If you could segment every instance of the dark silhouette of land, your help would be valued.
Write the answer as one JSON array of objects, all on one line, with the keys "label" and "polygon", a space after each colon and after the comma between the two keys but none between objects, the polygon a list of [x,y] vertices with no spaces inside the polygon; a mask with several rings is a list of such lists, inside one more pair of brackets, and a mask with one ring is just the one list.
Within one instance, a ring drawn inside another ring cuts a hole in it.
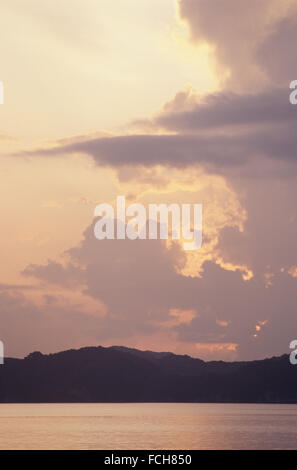
[{"label": "dark silhouette of land", "polygon": [[217,361],[207,362],[184,355],[177,355],[170,353],[159,353],[119,347],[88,347],[78,350],[70,350],[54,354],[44,355],[39,352],[32,353],[24,359],[5,359],[5,364],[0,367],[0,402],[6,403],[77,402],[198,402],[297,403],[297,367],[290,364],[288,355],[250,362],[229,362]]}]

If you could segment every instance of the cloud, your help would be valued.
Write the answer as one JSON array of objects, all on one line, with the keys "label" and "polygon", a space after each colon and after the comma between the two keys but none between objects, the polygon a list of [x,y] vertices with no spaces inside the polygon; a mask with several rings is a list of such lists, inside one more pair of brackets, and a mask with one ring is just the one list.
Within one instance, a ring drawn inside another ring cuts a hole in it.
[{"label": "cloud", "polygon": [[10,357],[22,357],[35,350],[40,350],[48,353],[59,350],[76,347],[81,347],[87,344],[98,344],[98,338],[97,338],[99,327],[97,318],[93,315],[89,315],[82,309],[76,308],[69,302],[61,304],[59,296],[44,296],[44,302],[35,302],[22,293],[13,291],[5,292],[0,291],[0,310],[1,340],[3,341],[5,349],[5,356]]},{"label": "cloud", "polygon": [[[157,129],[159,128],[180,133],[188,133],[205,131],[224,130],[231,129],[233,132],[245,129],[254,129],[273,126],[280,126],[297,125],[297,113],[295,108],[289,102],[289,88],[274,89],[255,94],[239,94],[231,92],[220,92],[198,97],[193,102],[193,96],[191,92],[185,93],[183,105],[181,105],[173,99],[174,106],[169,107],[165,105],[162,111],[153,119],[142,122],[148,128]],[[190,105],[186,104],[190,100]]]},{"label": "cloud", "polygon": [[[48,156],[83,153],[92,157],[97,165],[119,168],[132,166],[149,167],[160,165],[181,168],[196,165],[202,166],[206,171],[223,175],[227,177],[236,175],[243,176],[276,174],[286,176],[296,174],[296,155],[297,137],[296,133],[297,111],[289,101],[289,89],[275,89],[257,94],[240,94],[225,92],[209,95],[200,100],[186,94],[182,99],[184,105],[180,108],[176,105],[180,100],[173,99],[172,104],[168,103],[154,119],[143,121],[146,128],[159,129],[172,132],[169,134],[140,134],[93,138],[84,137],[71,143],[59,143],[54,147],[38,149],[27,153],[33,156]],[[189,99],[190,105],[186,105]]]},{"label": "cloud", "polygon": [[[200,277],[188,277],[181,275],[185,261],[178,247],[172,253],[159,243],[108,241],[103,245],[93,239],[91,227],[86,231],[82,244],[68,252],[71,262],[84,268],[86,294],[106,304],[108,314],[98,322],[98,338],[121,338],[125,343],[133,336],[153,336],[162,333],[174,335],[176,344],[191,345],[198,353],[208,347],[220,351],[224,348],[234,357],[248,359],[286,352],[296,323],[294,313],[296,281],[289,273],[291,266],[297,264],[296,253],[297,218],[296,213],[296,110],[289,102],[289,90],[277,89],[249,94],[222,92],[199,99],[184,92],[165,105],[158,115],[141,123],[149,131],[162,129],[175,134],[132,135],[86,139],[50,149],[41,149],[37,153],[46,156],[81,153],[89,154],[97,165],[109,166],[118,169],[123,180],[129,180],[129,170],[136,180],[141,172],[153,183],[155,178],[159,184],[159,173],[154,171],[157,165],[177,168],[180,172],[189,167],[200,166],[207,172],[222,175],[235,191],[247,216],[242,229],[226,224],[221,229],[209,260],[203,260],[203,271]],[[196,312],[189,323],[173,323],[170,310]],[[252,272],[253,276],[249,281],[243,280],[239,265]],[[40,268],[36,267],[30,274],[39,277]],[[63,274],[65,283],[71,273],[66,270]],[[42,266],[42,272],[46,274],[47,266]],[[178,261],[180,270],[174,269]]]},{"label": "cloud", "polygon": [[296,43],[297,35],[296,23],[297,19],[297,4],[292,0],[250,0],[246,2],[239,2],[235,0],[218,0],[211,2],[204,0],[179,0],[180,17],[189,23],[192,41],[199,43],[206,42],[213,46],[216,62],[221,71],[229,72],[228,87],[236,90],[259,89],[265,87],[269,84],[287,85],[288,81],[294,79],[290,75],[296,56],[293,44]]},{"label": "cloud", "polygon": [[[182,267],[185,261],[184,254],[176,244],[167,250],[163,242],[156,240],[111,240],[97,241],[93,234],[93,225],[85,231],[82,243],[68,251],[71,262],[81,267],[81,273],[84,277],[84,293],[91,298],[99,300],[106,306],[107,312],[104,317],[96,319],[96,326],[93,332],[98,341],[118,338],[118,342],[125,342],[135,335],[153,336],[162,333],[175,334],[176,344],[193,345],[202,343],[234,345],[230,353],[234,356],[234,347],[238,351],[238,357],[248,359],[286,351],[292,334],[292,329],[295,322],[295,303],[296,279],[286,272],[275,273],[272,284],[267,288],[266,282],[261,272],[257,272],[253,279],[244,281],[239,271],[230,271],[223,268],[214,261],[205,261],[201,277],[184,277],[176,271],[176,266]],[[43,280],[52,280],[52,267],[50,263],[41,267],[36,266],[30,269],[30,275]],[[172,311],[179,312],[191,311],[191,316],[182,322],[172,322]],[[71,282],[73,271],[61,269],[62,276],[60,280],[61,286]],[[263,325],[255,338],[256,325]],[[281,332],[279,332],[280,311],[282,320]]]},{"label": "cloud", "polygon": [[[296,211],[296,188],[297,108],[289,104],[289,83],[294,77],[296,30],[296,1],[252,0],[245,2],[234,0],[206,1],[180,0],[180,15],[189,23],[192,42],[211,44],[217,65],[223,77],[229,76],[222,91],[202,97],[196,96],[192,90],[181,91],[153,117],[135,121],[142,133],[115,136],[96,134],[61,140],[54,147],[38,149],[23,155],[50,157],[65,155],[84,154],[91,157],[96,165],[114,168],[118,173],[120,183],[133,186],[131,199],[137,198],[137,183],[160,190],[171,176],[173,170],[190,176],[196,185],[197,168],[221,177],[236,193],[242,214],[246,213],[242,225],[230,222],[235,211],[233,206],[229,208],[231,215],[212,235],[215,239],[210,256],[193,262],[203,265],[200,275],[187,276],[182,274],[186,264],[185,255],[176,243],[169,248],[161,241],[99,241],[94,238],[92,226],[88,227],[81,243],[67,251],[67,262],[49,260],[45,265],[31,264],[22,271],[24,275],[42,281],[43,288],[53,285],[57,288],[80,291],[89,300],[105,306],[106,314],[101,316],[84,315],[84,305],[72,315],[72,306],[59,302],[55,296],[46,294],[45,303],[39,309],[17,293],[4,292],[0,300],[0,311],[11,337],[13,325],[6,317],[13,318],[19,335],[23,327],[27,336],[40,344],[50,330],[51,346],[60,344],[64,334],[68,342],[97,341],[127,343],[133,338],[173,337],[178,348],[218,351],[228,351],[235,357],[250,359],[286,352],[296,326],[296,277],[292,276],[292,266],[297,266],[296,251],[297,216]],[[35,326],[37,334],[24,328],[24,320],[17,324],[17,311]],[[249,280],[243,280],[240,265],[254,274]],[[74,160],[68,159],[70,168]],[[54,338],[55,329],[60,333]],[[70,338],[66,335],[70,327]]]},{"label": "cloud", "polygon": [[[67,263],[65,267],[61,264],[51,260],[48,260],[46,267],[32,264],[29,265],[20,273],[24,276],[30,277],[34,276],[39,278],[41,280],[60,285],[64,285],[70,287],[78,283],[82,282],[84,278],[82,270],[70,263]],[[66,282],[70,279],[71,283],[69,286]]]},{"label": "cloud", "polygon": [[225,260],[232,263],[248,265],[251,270],[259,275],[269,272],[277,273],[283,268],[287,271],[297,260],[297,242],[296,238],[297,228],[297,217],[296,208],[297,192],[296,179],[287,179],[281,180],[276,177],[254,180],[245,182],[241,180],[238,184],[245,193],[243,204],[247,214],[243,232],[239,232],[237,228],[227,227],[223,228],[219,236],[219,243],[217,248]]},{"label": "cloud", "polygon": [[24,284],[14,284],[0,283],[0,292],[3,291],[15,291],[22,290],[20,291],[26,290],[30,290],[34,288],[33,286]]},{"label": "cloud", "polygon": [[[195,165],[201,165],[208,172],[227,175],[231,173],[246,174],[258,174],[259,172],[251,163],[256,160],[258,165],[262,163],[268,172],[277,172],[286,176],[296,171],[296,157],[297,135],[292,127],[287,127],[280,134],[270,131],[255,131],[233,136],[219,135],[212,136],[182,135],[135,135],[85,141],[75,145],[39,150],[30,154],[49,156],[64,154],[84,153],[90,155],[97,165],[115,167],[138,165],[151,167],[155,165],[162,165],[183,168]],[[280,162],[280,167],[275,167],[275,160]]]},{"label": "cloud", "polygon": [[256,56],[258,61],[265,69],[269,79],[278,85],[288,84],[288,80],[296,78],[296,73],[297,53],[296,49],[297,35],[297,8],[295,3],[295,11],[291,16],[279,20],[274,27],[271,33],[262,43],[258,48]]}]

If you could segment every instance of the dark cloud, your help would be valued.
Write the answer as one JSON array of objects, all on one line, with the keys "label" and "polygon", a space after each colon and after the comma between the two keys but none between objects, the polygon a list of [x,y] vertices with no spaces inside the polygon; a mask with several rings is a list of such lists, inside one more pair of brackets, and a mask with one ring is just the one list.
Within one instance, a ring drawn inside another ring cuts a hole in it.
[{"label": "dark cloud", "polygon": [[0,291],[6,291],[29,290],[33,289],[34,287],[30,285],[22,284],[14,284],[0,283]]},{"label": "dark cloud", "polygon": [[250,0],[246,2],[235,0],[215,0],[211,2],[207,0],[179,0],[180,16],[189,23],[192,40],[198,43],[206,42],[214,46],[214,53],[219,67],[229,69],[230,75],[227,85],[235,89],[245,90],[263,88],[270,83],[286,85],[295,77],[290,76],[296,55],[293,48],[297,38],[296,22],[297,18],[297,7],[296,2],[289,0]]},{"label": "dark cloud", "polygon": [[[296,325],[295,314],[296,285],[297,279],[284,272],[279,272],[274,276],[273,284],[267,287],[263,272],[257,272],[254,278],[248,281],[243,280],[240,271],[227,271],[213,262],[205,262],[202,277],[186,277],[176,273],[175,266],[182,267],[185,260],[184,254],[176,244],[168,251],[162,241],[136,240],[111,240],[97,241],[93,234],[93,226],[86,230],[82,244],[68,251],[71,261],[81,266],[85,277],[86,293],[91,297],[104,302],[107,308],[107,316],[97,319],[94,334],[98,339],[118,338],[124,340],[132,335],[149,334],[164,331],[166,323],[172,318],[169,314],[170,309],[187,310],[194,310],[196,314],[190,323],[171,326],[170,331],[177,333],[177,339],[185,343],[201,342],[210,343],[239,343],[239,357],[247,359],[286,351],[291,338],[293,325]],[[49,281],[51,277],[51,266],[44,265],[41,270],[37,267],[30,273],[40,279],[40,271],[44,280],[48,271]],[[64,279],[61,279],[61,285],[71,281],[71,270],[64,270]],[[259,339],[255,338],[257,322],[267,322],[258,333]],[[282,331],[278,332],[280,320]],[[220,321],[226,322],[225,327]]]},{"label": "dark cloud", "polygon": [[210,95],[195,104],[192,101],[190,109],[178,110],[175,106],[168,106],[154,119],[146,122],[146,126],[174,131],[175,135],[136,135],[82,139],[69,144],[59,145],[53,148],[36,150],[32,155],[52,155],[83,153],[90,155],[97,164],[119,168],[126,166],[140,166],[169,165],[180,168],[195,165],[201,165],[208,171],[228,176],[236,174],[240,175],[263,174],[276,173],[287,176],[296,172],[297,124],[297,110],[289,101],[290,89],[275,89],[262,93],[241,95],[227,92]]},{"label": "dark cloud", "polygon": [[[44,280],[51,283],[58,284],[62,284],[65,280],[65,285],[70,287],[74,284],[80,283],[83,281],[84,277],[81,269],[79,269],[69,262],[66,266],[64,266],[52,260],[48,260],[46,267],[46,269],[42,266],[31,264],[24,269],[21,273],[25,276],[31,277],[32,275],[37,276],[40,280]],[[67,279],[71,279],[71,285],[67,284]]]},{"label": "dark cloud", "polygon": [[287,18],[282,19],[276,23],[270,35],[262,42],[257,51],[257,60],[265,69],[271,81],[279,85],[287,83],[296,78],[297,74],[297,52],[296,48],[297,38],[297,11],[294,15]]},{"label": "dark cloud", "polygon": [[289,88],[284,89],[273,89],[262,93],[254,94],[237,94],[230,92],[223,92],[207,95],[197,102],[191,105],[191,109],[183,111],[176,108],[167,112],[166,109],[157,117],[151,121],[151,125],[157,127],[161,127],[167,130],[186,133],[217,129],[217,130],[230,128],[234,131],[246,128],[252,129],[277,125],[282,126],[293,124],[297,127],[297,111],[289,102]]},{"label": "dark cloud", "polygon": [[[273,129],[264,131],[247,132],[232,136],[222,135],[142,135],[126,136],[86,141],[73,145],[39,151],[35,154],[42,155],[51,155],[81,153],[89,154],[98,165],[118,168],[122,166],[152,166],[160,164],[183,168],[195,165],[201,165],[209,172],[226,175],[235,174],[260,174],[259,169],[263,169],[264,173],[277,172],[286,176],[296,172],[296,159],[297,135],[293,126],[289,126],[278,133]],[[279,160],[280,167],[276,167],[274,160]]]},{"label": "dark cloud", "polygon": [[243,198],[243,204],[247,213],[247,218],[243,232],[231,227],[225,227],[221,232],[218,248],[225,260],[235,264],[246,264],[258,275],[270,272],[274,273],[279,272],[283,267],[287,272],[292,265],[297,265],[297,212],[296,208],[297,192],[296,180],[281,180],[274,178],[253,179],[245,182],[241,180],[237,186],[237,191],[243,190],[245,194]]}]

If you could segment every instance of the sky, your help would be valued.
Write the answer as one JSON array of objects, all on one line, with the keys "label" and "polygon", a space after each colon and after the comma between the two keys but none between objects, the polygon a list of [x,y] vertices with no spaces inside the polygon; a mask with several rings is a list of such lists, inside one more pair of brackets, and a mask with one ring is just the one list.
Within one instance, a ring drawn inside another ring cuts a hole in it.
[{"label": "sky", "polygon": [[[297,78],[297,5],[295,0],[212,0],[70,0],[2,0],[0,9],[1,47],[0,79],[4,85],[4,104],[0,105],[0,211],[2,220],[0,236],[1,263],[0,274],[0,338],[4,343],[6,356],[23,357],[36,349],[45,353],[93,345],[118,345],[190,355],[207,360],[250,360],[289,353],[289,344],[296,336],[297,249],[296,245],[297,109],[289,101],[289,83]],[[147,240],[97,240],[94,236],[94,209],[98,203],[114,204],[118,195],[124,195],[129,203],[203,204],[203,244],[200,250],[186,252],[181,241]]]}]

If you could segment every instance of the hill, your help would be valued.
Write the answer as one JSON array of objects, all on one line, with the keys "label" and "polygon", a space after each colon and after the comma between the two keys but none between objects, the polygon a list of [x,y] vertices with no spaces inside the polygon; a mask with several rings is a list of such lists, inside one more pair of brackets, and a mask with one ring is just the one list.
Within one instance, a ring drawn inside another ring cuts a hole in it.
[{"label": "hill", "polygon": [[98,346],[66,351],[46,355],[36,351],[23,359],[6,358],[4,366],[0,366],[0,403],[17,402],[149,402],[212,402],[297,403],[297,367],[290,364],[288,355],[250,362],[229,362],[217,361],[207,362],[184,355],[177,355],[168,352],[160,353],[139,350],[116,346],[108,348]]}]

